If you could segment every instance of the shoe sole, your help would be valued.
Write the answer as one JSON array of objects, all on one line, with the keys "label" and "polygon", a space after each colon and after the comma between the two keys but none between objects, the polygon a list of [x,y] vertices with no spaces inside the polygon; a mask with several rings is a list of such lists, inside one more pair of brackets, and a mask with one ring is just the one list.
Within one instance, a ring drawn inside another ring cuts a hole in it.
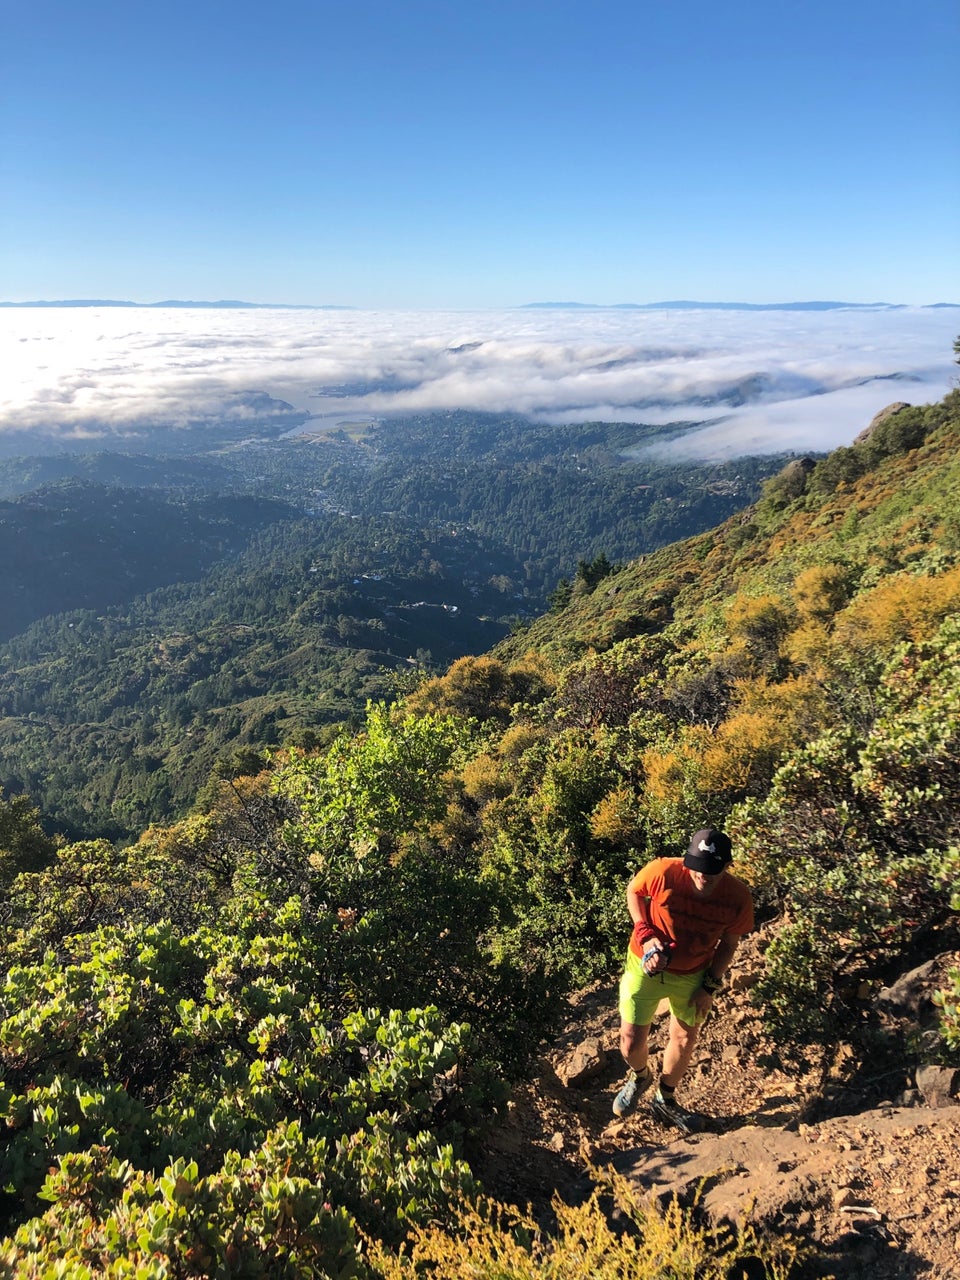
[{"label": "shoe sole", "polygon": [[649,1109],[654,1118],[665,1124],[675,1127],[685,1134],[695,1134],[703,1131],[706,1124],[705,1118],[692,1113],[685,1117],[681,1116],[662,1104],[653,1099],[649,1103]]}]

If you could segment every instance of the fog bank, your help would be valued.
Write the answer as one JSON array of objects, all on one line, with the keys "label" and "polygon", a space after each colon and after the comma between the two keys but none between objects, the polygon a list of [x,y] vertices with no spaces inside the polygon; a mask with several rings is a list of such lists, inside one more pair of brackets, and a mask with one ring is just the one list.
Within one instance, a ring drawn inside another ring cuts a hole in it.
[{"label": "fog bank", "polygon": [[724,457],[789,449],[818,451],[849,443],[876,411],[895,400],[922,403],[941,398],[957,375],[951,348],[960,323],[957,309],[907,308],[887,311],[775,312],[681,311],[322,312],[153,309],[0,309],[0,358],[7,373],[0,394],[0,433],[29,433],[25,439],[95,442],[121,448],[128,433],[249,420],[252,426],[271,414],[266,395],[318,416],[368,414],[380,416],[462,409],[523,414],[543,420],[708,421],[676,446],[689,456]]}]

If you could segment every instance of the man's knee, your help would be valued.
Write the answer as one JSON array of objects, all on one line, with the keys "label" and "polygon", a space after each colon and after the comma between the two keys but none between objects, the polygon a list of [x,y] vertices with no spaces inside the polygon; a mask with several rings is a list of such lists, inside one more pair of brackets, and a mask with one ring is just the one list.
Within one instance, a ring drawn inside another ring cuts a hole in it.
[{"label": "man's knee", "polygon": [[646,1048],[649,1026],[638,1026],[633,1024],[622,1022],[620,1032],[620,1046],[623,1057],[628,1060],[635,1052],[644,1050]]},{"label": "man's knee", "polygon": [[695,1044],[699,1034],[699,1027],[685,1023],[675,1016],[671,1017],[669,1036],[680,1049],[690,1049]]}]

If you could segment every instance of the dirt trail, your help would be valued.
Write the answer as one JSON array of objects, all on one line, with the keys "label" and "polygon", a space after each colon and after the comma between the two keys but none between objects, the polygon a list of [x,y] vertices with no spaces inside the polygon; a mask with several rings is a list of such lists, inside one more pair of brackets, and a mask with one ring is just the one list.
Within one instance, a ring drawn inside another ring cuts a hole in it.
[{"label": "dirt trail", "polygon": [[[610,1105],[624,1074],[618,1048],[615,982],[600,984],[572,997],[563,1032],[543,1052],[535,1079],[515,1089],[507,1115],[491,1132],[478,1171],[489,1192],[546,1215],[554,1191],[570,1201],[581,1197],[589,1185],[588,1166],[613,1165],[649,1193],[692,1203],[699,1191],[701,1210],[716,1220],[748,1217],[779,1233],[788,1232],[815,1245],[816,1257],[803,1274],[849,1278],[960,1280],[960,1086],[960,1071],[918,1071],[906,1052],[931,1019],[931,996],[958,961],[957,950],[940,951],[884,992],[875,984],[865,998],[854,1042],[842,1046],[833,1060],[798,1078],[782,1071],[747,995],[762,967],[762,938],[742,947],[731,986],[701,1037],[696,1058],[678,1094],[685,1105],[715,1117],[714,1131],[687,1138],[657,1123],[642,1104],[626,1121],[613,1118]],[[665,1018],[652,1032],[654,1068],[665,1039]]]}]

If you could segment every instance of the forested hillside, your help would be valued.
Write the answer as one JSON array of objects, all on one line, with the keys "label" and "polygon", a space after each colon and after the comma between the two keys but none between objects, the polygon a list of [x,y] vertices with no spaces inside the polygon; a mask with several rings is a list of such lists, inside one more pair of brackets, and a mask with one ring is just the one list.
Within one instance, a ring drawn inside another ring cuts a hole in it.
[{"label": "forested hillside", "polygon": [[2,1264],[10,1275],[411,1277],[507,1274],[585,1274],[625,1277],[790,1276],[802,1250],[792,1239],[702,1230],[684,1210],[657,1215],[619,1191],[623,1212],[640,1230],[610,1233],[599,1193],[541,1237],[477,1197],[476,1158],[486,1127],[576,986],[615,974],[624,940],[623,884],[650,854],[682,853],[689,831],[710,822],[731,832],[738,872],[752,884],[765,930],[765,972],[751,992],[786,1076],[859,1072],[880,1053],[960,1063],[960,968],[940,996],[940,1021],[921,1043],[887,1044],[870,997],[903,955],[932,935],[956,949],[960,816],[960,391],[940,404],[891,412],[849,449],[783,466],[754,504],[709,529],[619,568],[585,561],[551,611],[482,656],[465,656],[327,742],[286,746],[205,787],[189,817],[145,829],[134,843],[51,841],[29,800],[8,796],[0,808],[4,983],[0,997]]},{"label": "forested hillside", "polygon": [[42,486],[14,500],[0,502],[0,557],[3,563],[4,607],[0,623],[0,641],[19,634],[38,619],[80,608],[102,610],[171,583],[196,580],[216,562],[242,549],[259,529],[295,518],[295,510],[280,502],[248,497],[210,496],[177,502],[152,493],[75,480]]},{"label": "forested hillside", "polygon": [[360,722],[367,699],[390,697],[414,670],[440,670],[459,656],[486,651],[518,622],[542,610],[561,573],[638,554],[705,527],[755,496],[778,461],[754,458],[720,466],[677,464],[625,452],[679,431],[609,423],[579,429],[476,414],[445,414],[313,436],[255,440],[188,460],[104,453],[12,460],[0,464],[0,489],[14,496],[0,503],[0,578],[6,605],[0,624],[0,787],[32,795],[55,828],[73,836],[134,836],[147,824],[185,812],[213,769],[228,772],[263,748],[328,740],[337,725]]}]

